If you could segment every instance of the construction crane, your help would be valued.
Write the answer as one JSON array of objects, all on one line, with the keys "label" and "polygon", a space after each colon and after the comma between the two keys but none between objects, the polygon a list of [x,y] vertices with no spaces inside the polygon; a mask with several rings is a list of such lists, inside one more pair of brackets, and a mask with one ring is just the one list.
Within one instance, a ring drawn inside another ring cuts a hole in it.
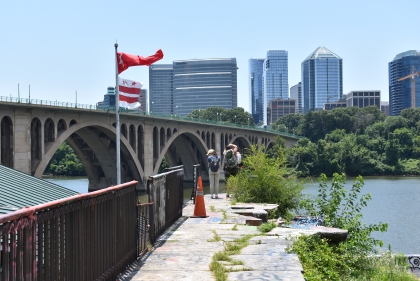
[{"label": "construction crane", "polygon": [[412,108],[416,108],[416,99],[415,82],[415,77],[416,77],[420,76],[420,71],[418,72],[416,72],[414,66],[412,66],[412,73],[406,76],[399,79],[398,80],[398,81],[402,81],[406,79],[411,78],[411,98]]}]

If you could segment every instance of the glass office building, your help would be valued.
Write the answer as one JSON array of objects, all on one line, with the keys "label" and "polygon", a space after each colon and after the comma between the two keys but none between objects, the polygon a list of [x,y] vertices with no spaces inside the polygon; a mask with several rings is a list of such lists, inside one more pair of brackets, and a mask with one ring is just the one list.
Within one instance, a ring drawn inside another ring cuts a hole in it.
[{"label": "glass office building", "polygon": [[153,64],[149,66],[149,112],[160,114],[173,114],[173,102],[172,98],[173,78],[173,64]]},{"label": "glass office building", "polygon": [[253,117],[254,123],[257,124],[263,121],[263,87],[262,82],[264,59],[249,59],[248,63],[249,77],[249,109]]},{"label": "glass office building", "polygon": [[182,117],[187,115],[196,109],[206,109],[210,107],[221,107],[229,110],[230,109],[237,107],[237,65],[236,58],[228,58],[224,59],[206,59],[178,60],[173,62],[173,113]]},{"label": "glass office building", "polygon": [[301,66],[302,86],[303,99],[302,104],[304,114],[311,110],[314,111],[323,109],[325,103],[332,103],[337,101],[342,98],[343,92],[343,82],[342,59],[331,51],[324,47],[319,47],[309,56],[303,61]]},{"label": "glass office building", "polygon": [[267,56],[263,64],[263,121],[266,126],[268,121],[268,116],[267,112],[269,105],[270,100],[279,99],[277,98],[285,99],[289,99],[288,72],[288,52],[283,50],[271,50],[267,52]]},{"label": "glass office building", "polygon": [[[399,79],[412,73],[412,68],[414,65],[414,71],[416,72],[420,71],[420,51],[411,50],[398,54],[393,61],[389,63],[389,112],[391,116],[396,116],[400,114],[403,109],[412,107],[411,88],[411,77],[402,81],[398,81]],[[416,108],[420,106],[420,77],[416,77],[415,82]]]}]

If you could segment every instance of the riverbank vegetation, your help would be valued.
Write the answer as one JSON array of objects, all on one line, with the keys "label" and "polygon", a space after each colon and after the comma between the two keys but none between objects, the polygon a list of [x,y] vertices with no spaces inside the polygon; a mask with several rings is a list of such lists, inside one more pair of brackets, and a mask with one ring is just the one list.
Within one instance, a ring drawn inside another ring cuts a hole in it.
[{"label": "riverbank vegetation", "polygon": [[344,173],[349,176],[388,175],[420,175],[420,108],[409,108],[402,111],[400,116],[386,116],[375,106],[361,108],[356,107],[310,112],[304,115],[300,113],[285,115],[272,124],[272,129],[304,136],[296,145],[287,152],[287,161],[290,166],[295,168],[299,176],[319,176],[322,172],[331,177],[334,173]]},{"label": "riverbank vegetation", "polygon": [[279,204],[279,213],[282,217],[290,218],[295,214],[313,216],[323,218],[326,226],[348,230],[348,237],[346,241],[339,243],[322,238],[318,235],[307,236],[303,235],[290,241],[288,251],[298,255],[304,269],[304,280],[416,280],[415,276],[410,273],[405,259],[389,252],[384,255],[376,256],[378,252],[378,247],[382,246],[382,242],[371,237],[372,232],[382,232],[387,231],[387,223],[367,224],[362,223],[362,210],[371,199],[370,194],[362,195],[363,180],[361,176],[357,177],[350,191],[346,192],[344,188],[345,178],[344,174],[334,173],[330,187],[327,186],[327,176],[322,173],[319,179],[319,188],[318,195],[314,198],[304,198],[302,194],[302,182],[296,179],[294,167],[287,166],[287,155],[281,141],[278,140],[270,152],[265,152],[264,147],[252,146],[249,150],[245,151],[243,160],[244,166],[236,177],[230,177],[227,182],[227,186],[233,191],[234,197],[238,202],[248,202],[271,203]]},{"label": "riverbank vegetation", "polygon": [[317,235],[308,236],[304,235],[294,239],[292,244],[287,250],[298,255],[304,269],[306,280],[416,280],[413,275],[408,272],[408,263],[401,258],[392,260],[391,253],[380,256],[376,247],[382,246],[382,241],[375,239],[371,237],[372,232],[386,232],[388,227],[386,223],[368,224],[362,223],[362,209],[371,199],[370,194],[360,195],[364,182],[361,176],[357,177],[348,193],[344,190],[345,176],[335,173],[332,178],[331,187],[327,187],[327,177],[323,173],[319,179],[319,187],[318,194],[315,199],[307,198],[301,201],[301,206],[307,215],[323,218],[325,226],[348,230],[347,240],[339,243],[332,242]]},{"label": "riverbank vegetation", "polygon": [[81,162],[77,156],[72,148],[65,142],[58,148],[58,149],[53,156],[50,161],[45,170],[44,174],[52,175],[57,176],[87,176]]}]

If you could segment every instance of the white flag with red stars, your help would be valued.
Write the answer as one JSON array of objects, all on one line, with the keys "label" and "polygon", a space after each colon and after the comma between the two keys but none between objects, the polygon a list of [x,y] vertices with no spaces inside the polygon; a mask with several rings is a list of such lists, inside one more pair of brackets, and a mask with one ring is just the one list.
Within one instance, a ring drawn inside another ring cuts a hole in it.
[{"label": "white flag with red stars", "polygon": [[139,102],[140,90],[143,85],[142,83],[130,80],[119,78],[119,89],[118,87],[119,95],[119,106],[122,107],[130,109],[135,109],[141,106]]}]

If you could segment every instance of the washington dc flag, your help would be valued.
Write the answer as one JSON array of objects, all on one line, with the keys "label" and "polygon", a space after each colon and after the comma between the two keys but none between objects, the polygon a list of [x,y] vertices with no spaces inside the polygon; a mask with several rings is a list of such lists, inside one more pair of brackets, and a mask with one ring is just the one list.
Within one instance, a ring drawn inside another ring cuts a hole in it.
[{"label": "washington dc flag", "polygon": [[119,78],[119,83],[118,87],[119,95],[119,106],[122,107],[130,109],[134,109],[139,107],[142,105],[138,102],[139,100],[140,92],[141,88],[143,85],[142,83],[130,80]]}]

